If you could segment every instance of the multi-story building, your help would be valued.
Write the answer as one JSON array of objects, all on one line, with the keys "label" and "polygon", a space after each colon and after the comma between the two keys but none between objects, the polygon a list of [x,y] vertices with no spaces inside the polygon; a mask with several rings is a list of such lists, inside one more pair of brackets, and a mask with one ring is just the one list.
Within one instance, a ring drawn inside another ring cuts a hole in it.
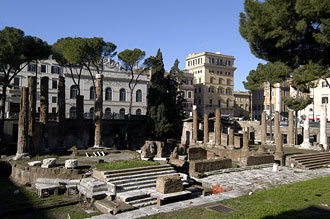
[{"label": "multi-story building", "polygon": [[234,116],[237,117],[243,117],[247,119],[250,118],[251,108],[251,96],[249,92],[238,91],[234,91]]},{"label": "multi-story building", "polygon": [[[7,117],[14,116],[12,115],[19,112],[20,87],[27,87],[27,80],[28,76],[37,76],[37,106],[39,106],[40,92],[40,78],[46,76],[49,78],[49,113],[56,113],[57,108],[57,88],[59,75],[65,76],[66,108],[66,114],[67,118],[71,117],[75,117],[77,88],[72,79],[69,69],[59,66],[54,59],[49,59],[47,60],[43,60],[37,63],[31,63],[16,76],[13,81],[14,85],[12,88],[8,88],[8,94],[6,103]],[[109,118],[114,115],[119,114],[127,114],[129,110],[130,94],[129,84],[130,78],[130,73],[124,70],[118,63],[107,60],[104,64],[104,69],[102,73],[104,75],[103,84],[103,111],[106,118]],[[89,72],[84,68],[81,75],[80,88],[80,94],[84,96],[84,108],[85,118],[92,118],[94,111],[94,102],[95,94],[92,80]],[[145,115],[147,108],[147,92],[148,80],[147,75],[141,75],[135,88],[133,96],[132,115]],[[77,79],[77,76],[74,69],[74,78]],[[97,71],[93,71],[94,76]],[[38,107],[38,113],[40,110]]]},{"label": "multi-story building", "polygon": [[206,52],[190,54],[186,59],[186,70],[194,75],[195,96],[194,101],[197,106],[197,109],[200,116],[204,114],[215,114],[215,108],[221,108],[222,115],[233,116],[234,97],[233,93],[234,87],[234,72],[236,69],[234,66],[234,62],[235,58],[232,56],[224,55],[219,52],[215,53]]},{"label": "multi-story building", "polygon": [[182,90],[183,97],[184,97],[186,101],[183,104],[183,108],[185,117],[193,116],[192,115],[192,111],[194,100],[194,84],[193,86],[194,75],[186,71],[184,71],[184,76],[183,83],[180,87],[181,92]]}]

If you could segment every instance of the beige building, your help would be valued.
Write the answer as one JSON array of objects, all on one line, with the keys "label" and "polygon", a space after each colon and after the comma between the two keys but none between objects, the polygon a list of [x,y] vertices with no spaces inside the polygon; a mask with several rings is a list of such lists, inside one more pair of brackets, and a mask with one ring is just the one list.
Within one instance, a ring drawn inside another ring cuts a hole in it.
[{"label": "beige building", "polygon": [[234,116],[237,117],[245,117],[243,118],[248,119],[250,118],[251,108],[251,94],[248,92],[238,91],[234,91]]},{"label": "beige building", "polygon": [[236,69],[234,66],[234,62],[235,58],[232,56],[224,55],[219,52],[215,53],[207,52],[202,52],[200,53],[194,53],[189,55],[186,59],[186,70],[194,75],[195,95],[194,101],[197,106],[198,113],[201,117],[204,113],[211,114],[215,114],[215,109],[220,107],[221,109],[222,115],[233,116],[234,102],[234,97],[233,93],[234,87],[234,72]]}]

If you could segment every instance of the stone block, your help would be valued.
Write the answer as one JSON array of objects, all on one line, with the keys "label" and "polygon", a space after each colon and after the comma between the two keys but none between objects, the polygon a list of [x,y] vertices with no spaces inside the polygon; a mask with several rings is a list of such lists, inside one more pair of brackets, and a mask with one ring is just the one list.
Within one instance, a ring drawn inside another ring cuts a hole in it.
[{"label": "stone block", "polygon": [[70,160],[65,160],[65,168],[68,169],[73,169],[77,167],[78,167],[78,160],[76,159],[68,159]]},{"label": "stone block", "polygon": [[158,177],[156,181],[156,191],[162,194],[166,194],[170,193],[179,192],[183,190],[183,185],[180,176],[160,176],[162,177]]},{"label": "stone block", "polygon": [[57,159],[55,158],[46,158],[48,159],[44,159],[41,166],[43,168],[47,168],[54,167],[56,164]]},{"label": "stone block", "polygon": [[197,147],[193,147],[188,149],[188,159],[191,160],[200,160],[207,159],[207,150],[203,149],[205,148]]},{"label": "stone block", "polygon": [[[272,155],[259,155],[255,156],[248,156],[246,162],[246,166],[251,166],[256,165],[265,164],[274,163],[274,156]],[[245,166],[243,163],[242,162],[242,166]]]},{"label": "stone block", "polygon": [[40,161],[32,161],[27,163],[29,164],[27,165],[32,166],[41,166],[42,162]]},{"label": "stone block", "polygon": [[199,173],[202,173],[217,170],[221,169],[230,168],[232,167],[232,160],[227,158],[223,159],[207,160],[192,161],[190,162],[189,167],[189,173],[191,176],[198,177]]}]

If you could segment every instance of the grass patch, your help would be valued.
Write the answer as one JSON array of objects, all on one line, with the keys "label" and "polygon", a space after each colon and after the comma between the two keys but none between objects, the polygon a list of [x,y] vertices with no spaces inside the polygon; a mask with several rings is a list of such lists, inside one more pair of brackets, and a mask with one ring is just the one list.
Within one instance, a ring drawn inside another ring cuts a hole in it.
[{"label": "grass patch", "polygon": [[140,167],[153,166],[159,165],[159,163],[152,161],[147,161],[136,159],[132,160],[118,161],[116,161],[108,163],[98,163],[95,167],[99,170],[114,170],[123,169]]},{"label": "grass patch", "polygon": [[246,195],[235,199],[230,199],[219,202],[219,203],[229,207],[235,209],[235,212],[225,214],[212,212],[202,207],[196,207],[173,212],[165,214],[154,215],[146,218],[162,219],[168,218],[172,219],[181,218],[249,218],[253,219],[258,218],[265,218],[269,219],[274,218],[322,218],[330,218],[330,209],[322,209],[321,204],[330,204],[330,192],[329,187],[330,181],[330,177],[324,177],[282,186],[281,186],[267,190],[259,191],[250,196]]}]

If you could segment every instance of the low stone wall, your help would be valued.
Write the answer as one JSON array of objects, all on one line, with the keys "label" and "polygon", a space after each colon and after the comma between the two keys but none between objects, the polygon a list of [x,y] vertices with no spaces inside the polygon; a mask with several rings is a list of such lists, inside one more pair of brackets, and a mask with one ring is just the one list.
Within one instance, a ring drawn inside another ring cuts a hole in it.
[{"label": "low stone wall", "polygon": [[230,168],[232,167],[232,160],[227,158],[223,159],[206,160],[202,160],[190,161],[189,168],[189,172],[190,176],[197,177],[201,174],[205,172],[217,170],[221,169]]},{"label": "low stone wall", "polygon": [[207,159],[207,150],[201,147],[193,147],[188,149],[188,159],[191,160],[198,160]]},{"label": "low stone wall", "polygon": [[274,156],[272,155],[266,154],[264,155],[248,156],[249,157],[241,158],[240,165],[243,166],[249,166],[265,164],[274,163]]},{"label": "low stone wall", "polygon": [[24,184],[22,185],[29,184],[34,185],[37,178],[41,178],[62,179],[66,179],[70,180],[75,179],[80,179],[82,178],[82,174],[80,174],[80,170],[78,169],[68,169],[55,167],[53,168],[49,168],[33,167],[25,166],[18,164],[12,164],[12,170],[10,178],[15,182],[19,184]]}]

